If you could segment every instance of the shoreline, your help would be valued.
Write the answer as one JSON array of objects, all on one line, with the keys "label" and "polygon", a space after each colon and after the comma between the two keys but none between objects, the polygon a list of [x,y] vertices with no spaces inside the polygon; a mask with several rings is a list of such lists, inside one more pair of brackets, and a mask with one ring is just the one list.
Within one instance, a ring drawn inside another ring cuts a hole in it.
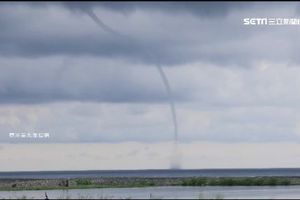
[{"label": "shoreline", "polygon": [[147,187],[176,186],[283,186],[300,185],[300,176],[256,176],[254,177],[112,177],[80,178],[72,178],[26,179],[0,179],[0,191],[10,191],[33,190],[44,190],[77,189],[107,188],[124,188]]}]

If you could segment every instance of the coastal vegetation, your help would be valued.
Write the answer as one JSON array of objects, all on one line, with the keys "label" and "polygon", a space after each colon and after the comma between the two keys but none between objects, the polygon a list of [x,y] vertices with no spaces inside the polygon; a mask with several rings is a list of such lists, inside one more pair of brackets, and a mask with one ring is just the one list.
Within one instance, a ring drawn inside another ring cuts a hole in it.
[{"label": "coastal vegetation", "polygon": [[[250,178],[192,178],[184,180],[182,182],[181,186],[280,186],[278,185],[283,186],[291,185],[292,181],[288,178],[276,177],[252,177]],[[299,184],[298,181],[297,184]]]},{"label": "coastal vegetation", "polygon": [[157,178],[141,177],[103,177],[101,178],[83,178],[61,179],[27,179],[15,180],[11,179],[1,180],[0,178],[0,190],[4,191],[19,190],[31,190],[66,189],[76,189],[99,188],[122,188],[145,187],[174,186],[277,186],[300,185],[300,177],[181,177],[183,178],[178,177],[174,178],[170,177],[161,177]]}]

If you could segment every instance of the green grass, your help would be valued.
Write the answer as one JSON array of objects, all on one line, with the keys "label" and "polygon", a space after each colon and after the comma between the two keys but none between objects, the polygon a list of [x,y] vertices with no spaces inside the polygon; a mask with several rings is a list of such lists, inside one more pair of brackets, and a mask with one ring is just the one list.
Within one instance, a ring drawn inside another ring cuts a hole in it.
[{"label": "green grass", "polygon": [[181,186],[266,186],[291,185],[291,181],[290,180],[286,178],[266,177],[262,177],[260,178],[194,178],[186,179],[181,182]]},{"label": "green grass", "polygon": [[214,177],[192,177],[190,178],[164,179],[152,179],[142,178],[137,180],[119,181],[103,181],[100,183],[95,180],[90,178],[72,179],[69,180],[69,185],[42,186],[38,184],[29,186],[17,187],[0,187],[0,191],[6,191],[29,190],[42,190],[65,189],[79,189],[102,188],[122,188],[145,187],[168,186],[275,186],[300,185],[300,177],[220,177],[222,178]]},{"label": "green grass", "polygon": [[88,179],[79,179],[74,181],[77,183],[75,184],[80,185],[92,185],[92,181]]}]

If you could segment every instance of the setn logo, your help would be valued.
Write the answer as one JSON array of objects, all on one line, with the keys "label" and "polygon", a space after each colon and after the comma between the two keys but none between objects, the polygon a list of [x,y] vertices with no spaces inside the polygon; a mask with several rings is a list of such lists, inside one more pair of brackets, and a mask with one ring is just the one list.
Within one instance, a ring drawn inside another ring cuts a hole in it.
[{"label": "setn logo", "polygon": [[266,18],[244,18],[243,21],[244,21],[244,25],[267,25],[268,23],[268,19]]}]

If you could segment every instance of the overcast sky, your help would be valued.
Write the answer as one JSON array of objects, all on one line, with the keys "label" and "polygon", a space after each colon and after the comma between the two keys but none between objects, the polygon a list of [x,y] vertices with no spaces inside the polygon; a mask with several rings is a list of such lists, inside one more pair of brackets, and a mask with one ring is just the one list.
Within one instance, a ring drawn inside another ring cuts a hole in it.
[{"label": "overcast sky", "polygon": [[[300,18],[300,7],[297,2],[283,3],[245,3],[197,2],[193,3],[151,2],[140,3],[136,2],[46,3],[16,3],[0,3],[0,143],[67,143],[78,143],[87,142],[111,144],[134,142],[145,145],[151,144],[157,145],[172,141],[173,137],[173,125],[166,91],[155,65],[160,64],[166,73],[173,91],[173,96],[177,110],[180,142],[184,144],[202,142],[225,145],[287,143],[300,141],[300,56],[300,26],[243,26],[243,17],[269,17]],[[10,132],[50,132],[50,139],[13,139],[8,137]],[[91,12],[95,13],[104,24],[101,28],[88,16]]]}]

